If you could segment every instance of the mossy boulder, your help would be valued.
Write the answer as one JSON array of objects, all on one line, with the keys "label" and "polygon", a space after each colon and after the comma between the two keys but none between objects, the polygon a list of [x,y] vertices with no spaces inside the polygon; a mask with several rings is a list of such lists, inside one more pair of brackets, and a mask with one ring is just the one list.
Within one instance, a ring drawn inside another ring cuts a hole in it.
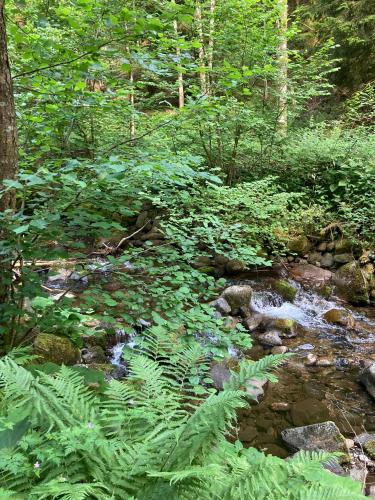
[{"label": "mossy boulder", "polygon": [[53,362],[58,364],[73,365],[80,361],[80,350],[66,337],[64,337],[46,333],[39,333],[34,341],[34,353],[38,355],[40,360]]},{"label": "mossy boulder", "polygon": [[355,321],[353,317],[349,312],[344,309],[331,309],[325,313],[323,317],[326,322],[334,324],[351,328],[354,327]]},{"label": "mossy boulder", "polygon": [[304,235],[300,235],[291,239],[288,243],[288,247],[290,251],[299,255],[299,256],[303,256],[307,254],[310,250],[312,246],[312,245],[308,238]]},{"label": "mossy boulder", "polygon": [[267,329],[267,330],[274,329],[278,331],[281,337],[287,337],[291,338],[297,336],[297,324],[295,320],[291,319],[281,318],[274,319],[267,319],[264,323]]},{"label": "mossy boulder", "polygon": [[286,280],[280,279],[272,282],[271,286],[273,290],[277,292],[283,299],[289,302],[293,302],[295,298],[297,293],[297,289],[291,284]]},{"label": "mossy boulder", "polygon": [[351,262],[339,268],[335,274],[333,280],[336,287],[337,295],[341,298],[354,305],[367,305],[369,302],[369,285],[361,269],[356,262]]}]

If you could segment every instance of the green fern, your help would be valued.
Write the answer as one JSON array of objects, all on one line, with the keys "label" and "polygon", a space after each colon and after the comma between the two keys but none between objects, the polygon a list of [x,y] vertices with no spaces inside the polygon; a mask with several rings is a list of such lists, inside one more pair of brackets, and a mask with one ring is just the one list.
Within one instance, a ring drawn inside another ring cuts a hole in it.
[{"label": "green fern", "polygon": [[302,453],[288,462],[241,446],[228,440],[236,424],[236,411],[248,405],[246,393],[242,390],[248,380],[254,378],[274,380],[273,369],[281,364],[285,357],[270,356],[258,362],[243,362],[220,393],[214,393],[201,384],[198,392],[195,379],[206,380],[208,364],[197,349],[183,349],[173,342],[148,335],[140,348],[129,357],[129,375],[124,382],[113,381],[106,386],[104,394],[90,390],[85,384],[82,376],[64,366],[52,376],[37,371],[34,375],[7,357],[0,361],[1,418],[3,422],[15,420],[15,414],[30,423],[22,427],[24,434],[15,440],[13,447],[0,449],[0,483],[4,489],[4,498],[73,499],[136,499],[159,500],[164,497],[172,500],[211,499],[297,500],[342,498],[352,500],[361,498],[361,485],[348,479],[334,476],[321,466],[332,459],[332,455]]}]

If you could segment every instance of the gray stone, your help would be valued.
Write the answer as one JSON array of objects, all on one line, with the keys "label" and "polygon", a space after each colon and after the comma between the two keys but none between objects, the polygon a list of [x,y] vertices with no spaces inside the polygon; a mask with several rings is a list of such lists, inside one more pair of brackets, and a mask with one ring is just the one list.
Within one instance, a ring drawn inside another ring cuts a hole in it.
[{"label": "gray stone", "polygon": [[276,330],[272,330],[258,336],[258,340],[262,345],[271,346],[280,346],[282,345],[282,341],[280,337],[280,332]]},{"label": "gray stone", "polygon": [[233,285],[224,290],[221,296],[223,298],[227,301],[231,308],[232,314],[237,314],[241,309],[246,310],[250,312],[250,304],[253,291],[251,287],[247,285]]},{"label": "gray stone", "polygon": [[231,311],[231,308],[227,301],[222,297],[220,297],[212,302],[211,301],[209,305],[215,309],[218,312],[224,315],[228,315]]},{"label": "gray stone", "polygon": [[247,330],[251,332],[256,330],[259,327],[263,320],[263,315],[261,314],[255,314],[252,316],[248,317],[243,320],[243,323]]},{"label": "gray stone", "polygon": [[264,395],[264,387],[267,383],[267,380],[251,379],[246,382],[246,393],[249,398],[253,400],[258,400],[258,398]]},{"label": "gray stone", "polygon": [[329,367],[334,365],[333,361],[327,358],[322,358],[318,360],[316,364],[319,367]]},{"label": "gray stone", "polygon": [[329,268],[333,266],[334,264],[334,258],[332,253],[324,253],[321,259],[320,263],[322,267]]},{"label": "gray stone", "polygon": [[371,396],[375,399],[375,362],[368,367],[360,374],[360,381],[365,387]]},{"label": "gray stone", "polygon": [[315,265],[320,264],[322,256],[323,255],[319,252],[311,252],[308,256],[308,263]]},{"label": "gray stone", "polygon": [[345,454],[342,461],[348,461],[348,451],[346,446],[345,439],[341,434],[335,423],[330,421],[310,425],[301,427],[287,429],[281,432],[281,436],[283,440],[289,448],[295,451],[303,450],[310,451],[316,451],[320,450],[330,452],[340,452]]},{"label": "gray stone", "polygon": [[366,444],[371,441],[375,441],[375,434],[365,433],[363,433],[354,437],[354,443],[360,446],[364,446]]},{"label": "gray stone", "polygon": [[229,380],[231,375],[229,370],[224,361],[220,363],[217,363],[211,367],[210,371],[210,375],[213,381],[214,387],[219,390],[223,390],[223,384]]}]

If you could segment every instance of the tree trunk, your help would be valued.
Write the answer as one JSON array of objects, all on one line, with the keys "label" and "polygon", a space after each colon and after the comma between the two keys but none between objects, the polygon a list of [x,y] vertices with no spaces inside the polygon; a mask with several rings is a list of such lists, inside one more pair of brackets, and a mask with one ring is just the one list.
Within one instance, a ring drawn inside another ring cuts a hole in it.
[{"label": "tree trunk", "polygon": [[210,19],[209,26],[208,49],[208,55],[207,60],[208,70],[207,89],[207,93],[210,94],[211,92],[212,75],[213,67],[214,45],[215,18],[216,0],[210,0]]},{"label": "tree trunk", "polygon": [[198,0],[197,3],[195,13],[195,17],[200,45],[198,52],[200,68],[199,72],[200,80],[201,94],[203,95],[207,93],[206,70],[205,66],[206,66],[205,58],[204,41],[204,33],[202,19],[202,11],[201,7],[200,0]]},{"label": "tree trunk", "polygon": [[288,44],[287,40],[288,18],[288,0],[278,0],[280,14],[279,25],[280,36],[279,53],[279,81],[278,85],[279,95],[279,105],[277,125],[278,132],[281,137],[286,137],[288,125],[288,108],[287,104],[288,86]]},{"label": "tree trunk", "polygon": [[[5,0],[0,0],[0,189],[5,179],[14,179],[17,171],[17,143],[16,120],[12,81],[11,76],[7,48],[4,8]],[[14,196],[9,192],[0,198],[0,211],[13,207],[13,200]]]},{"label": "tree trunk", "polygon": [[[184,86],[183,74],[180,70],[178,73],[178,82],[179,104],[179,109],[183,108],[185,103]],[[180,66],[181,60],[181,50],[178,43],[178,21],[174,19],[173,23],[174,31],[176,39],[176,53],[179,64]],[[175,3],[175,0],[173,0],[173,3]]]}]

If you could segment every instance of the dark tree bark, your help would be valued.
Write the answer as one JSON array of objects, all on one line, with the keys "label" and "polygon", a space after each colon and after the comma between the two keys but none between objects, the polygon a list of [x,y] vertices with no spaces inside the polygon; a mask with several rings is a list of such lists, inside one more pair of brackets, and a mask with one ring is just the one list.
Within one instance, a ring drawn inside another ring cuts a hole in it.
[{"label": "dark tree bark", "polygon": [[[12,82],[8,56],[4,9],[5,0],[0,0],[0,188],[5,179],[14,179],[17,171],[17,142],[16,119]],[[0,211],[13,207],[13,194],[9,192],[0,199]]]}]

